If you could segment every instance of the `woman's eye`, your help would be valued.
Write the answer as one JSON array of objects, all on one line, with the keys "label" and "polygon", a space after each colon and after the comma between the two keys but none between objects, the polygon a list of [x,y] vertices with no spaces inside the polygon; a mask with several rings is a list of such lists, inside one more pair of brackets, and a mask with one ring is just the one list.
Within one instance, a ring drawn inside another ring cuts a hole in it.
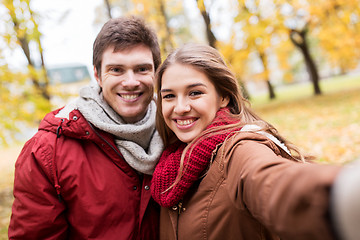
[{"label": "woman's eye", "polygon": [[189,95],[192,96],[197,96],[203,94],[203,92],[199,91],[192,91],[192,93],[191,91]]},{"label": "woman's eye", "polygon": [[162,96],[163,99],[168,99],[176,97],[173,95],[175,94],[167,94]]}]

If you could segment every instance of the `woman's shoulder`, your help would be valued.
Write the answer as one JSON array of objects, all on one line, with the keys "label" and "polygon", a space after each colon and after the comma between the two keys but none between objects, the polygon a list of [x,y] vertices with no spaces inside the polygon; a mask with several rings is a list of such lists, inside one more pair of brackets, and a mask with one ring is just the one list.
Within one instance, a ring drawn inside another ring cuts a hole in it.
[{"label": "woman's shoulder", "polygon": [[291,156],[287,149],[288,148],[283,149],[280,144],[275,143],[272,139],[262,133],[250,131],[237,131],[226,139],[217,149],[215,156],[214,161],[219,163],[221,165],[227,166],[231,165],[264,164],[269,164],[280,161],[281,162],[295,161]]},{"label": "woman's shoulder", "polygon": [[222,146],[222,150],[227,152],[234,151],[241,151],[241,149],[246,148],[246,152],[250,154],[253,151],[260,151],[265,147],[276,155],[279,155],[285,158],[294,160],[288,148],[277,138],[271,134],[262,130],[260,126],[254,125],[245,125],[239,130],[235,131],[223,142]]},{"label": "woman's shoulder", "polygon": [[246,147],[252,146],[252,148],[256,148],[262,146],[266,146],[271,149],[271,150],[277,154],[280,154],[279,147],[271,137],[267,136],[271,134],[264,134],[264,132],[248,131],[244,131],[240,130],[235,132],[230,136],[230,137],[225,140],[222,146],[224,149],[228,151],[240,148],[240,149]]}]

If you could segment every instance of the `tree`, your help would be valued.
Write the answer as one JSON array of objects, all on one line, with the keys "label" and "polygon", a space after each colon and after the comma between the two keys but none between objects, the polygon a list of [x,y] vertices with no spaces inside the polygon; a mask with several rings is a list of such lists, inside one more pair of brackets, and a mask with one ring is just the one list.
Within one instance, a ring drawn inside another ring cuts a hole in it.
[{"label": "tree", "polygon": [[276,98],[274,88],[270,80],[270,71],[268,61],[268,54],[270,54],[271,42],[273,36],[277,28],[276,24],[276,16],[271,15],[268,13],[264,13],[269,11],[268,7],[260,2],[256,1],[248,1],[238,0],[238,7],[239,11],[235,19],[236,22],[242,24],[242,29],[244,36],[243,40],[250,52],[254,52],[258,57],[262,66],[262,70],[261,74],[257,74],[257,77],[266,82],[270,100]]},{"label": "tree", "polygon": [[[233,43],[234,38],[231,38],[228,43],[218,41],[212,29],[213,24],[210,16],[209,9],[206,8],[204,0],[196,0],[197,6],[199,10],[204,21],[206,31],[206,35],[208,43],[211,47],[216,48],[221,52],[232,68],[237,76],[238,77],[238,81],[242,89],[245,98],[250,99],[250,94],[247,89],[245,84],[240,78],[240,72],[244,72],[238,68],[232,67],[239,64],[239,60],[241,59],[241,64],[244,63],[244,58],[237,58],[236,55],[238,54],[242,56],[243,51],[238,51],[233,47]],[[234,33],[231,34],[234,36]]]},{"label": "tree", "polygon": [[277,6],[278,11],[281,12],[284,18],[284,25],[289,28],[289,37],[295,46],[299,49],[302,54],[314,88],[314,95],[322,94],[319,84],[320,79],[318,67],[314,58],[314,47],[309,44],[316,42],[318,49],[320,49],[324,58],[334,67],[338,67],[344,71],[355,67],[360,57],[360,36],[359,32],[360,26],[360,12],[358,4],[358,0],[319,0],[315,1],[305,0],[274,0]]},{"label": "tree", "polygon": [[110,1],[111,9],[121,9],[122,15],[131,14],[139,15],[141,16],[154,27],[158,35],[162,56],[166,56],[172,49],[181,44],[188,41],[191,36],[187,27],[189,23],[183,8],[183,1],[179,0],[114,0]]},{"label": "tree", "polygon": [[[5,145],[14,140],[15,133],[21,131],[28,127],[38,124],[38,122],[51,107],[50,100],[50,95],[48,86],[49,82],[47,77],[43,55],[43,51],[40,39],[41,35],[38,29],[38,22],[36,19],[37,15],[30,9],[30,0],[21,0],[15,1],[1,0],[6,10],[6,15],[2,15],[7,31],[0,36],[10,49],[21,48],[27,61],[27,67],[26,71],[16,71],[10,68],[6,63],[6,61],[0,61],[0,102],[5,103],[0,110],[0,145]],[[0,56],[0,60],[2,60],[2,56]]]},{"label": "tree", "polygon": [[208,42],[210,46],[216,48],[216,42],[217,40],[213,32],[212,32],[210,15],[209,14],[205,6],[204,0],[196,0],[198,8],[204,21],[206,30],[206,35]]},{"label": "tree", "polygon": [[300,50],[303,55],[307,69],[309,73],[311,82],[313,83],[314,93],[315,95],[319,95],[322,94],[319,83],[319,76],[317,67],[310,53],[309,47],[307,41],[307,34],[308,30],[306,27],[301,30],[291,29],[290,32],[290,38],[293,43],[296,47],[300,49]]},{"label": "tree", "polygon": [[248,62],[248,54],[249,54],[247,49],[236,49],[234,48],[235,44],[234,44],[236,41],[234,37],[234,33],[233,32],[233,36],[227,43],[219,41],[217,44],[217,46],[219,50],[227,61],[229,66],[236,75],[238,81],[240,85],[243,95],[245,98],[250,100],[251,98],[250,94],[246,86],[242,80],[241,82],[240,76],[246,75],[245,74],[247,68],[246,66]]},{"label": "tree", "polygon": [[[8,0],[2,0],[2,2],[6,8],[9,18],[8,22],[13,25],[13,31],[9,33],[4,36],[8,41],[9,46],[11,41],[15,41],[21,48],[27,60],[28,64],[28,70],[33,84],[36,90],[39,91],[43,98],[49,101],[50,100],[50,96],[48,88],[49,86],[49,81],[47,76],[46,71],[43,55],[43,51],[40,38],[41,34],[38,28],[37,22],[35,19],[36,15],[31,9],[30,4],[30,0],[20,0],[16,1]],[[32,53],[31,42],[34,42],[37,46],[37,53],[40,57],[40,65],[36,66],[36,61],[35,61]],[[37,66],[40,67],[40,71],[36,70]]]},{"label": "tree", "polygon": [[11,70],[6,64],[0,64],[0,101],[3,103],[0,109],[0,145],[7,145],[12,142],[17,140],[15,138],[16,133],[24,131],[28,128],[38,124],[39,119],[43,117],[45,113],[49,111],[49,105],[47,100],[42,97],[38,91],[34,91],[32,83],[29,79],[28,74]]},{"label": "tree", "polygon": [[318,40],[324,55],[327,60],[333,68],[339,68],[341,73],[344,73],[356,67],[358,64],[360,57],[360,15],[359,0],[336,0],[328,1],[320,0],[311,6],[310,13],[313,16],[312,23],[317,30],[316,36]]},{"label": "tree", "polygon": [[104,0],[105,5],[106,7],[106,11],[110,20],[112,18],[111,9],[111,5],[109,0]]}]

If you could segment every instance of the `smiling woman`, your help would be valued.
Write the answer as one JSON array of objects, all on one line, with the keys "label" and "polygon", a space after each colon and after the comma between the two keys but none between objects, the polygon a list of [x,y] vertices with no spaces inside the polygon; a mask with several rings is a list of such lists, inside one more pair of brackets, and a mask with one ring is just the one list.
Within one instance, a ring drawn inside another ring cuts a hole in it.
[{"label": "smiling woman", "polygon": [[162,80],[161,90],[162,112],[166,125],[173,131],[182,142],[188,143],[195,139],[212,121],[220,108],[226,107],[230,99],[220,96],[212,83],[204,73],[189,65],[178,64],[174,64],[165,71]]},{"label": "smiling woman", "polygon": [[280,135],[275,128],[252,111],[242,95],[235,77],[226,65],[218,51],[210,46],[197,44],[187,44],[171,53],[160,67],[156,75],[158,98],[157,126],[166,147],[153,174],[152,185],[152,197],[162,206],[160,222],[160,239],[291,239],[295,240],[312,239],[333,239],[333,233],[328,215],[329,207],[329,191],[341,167],[335,166],[303,163],[308,157]]}]

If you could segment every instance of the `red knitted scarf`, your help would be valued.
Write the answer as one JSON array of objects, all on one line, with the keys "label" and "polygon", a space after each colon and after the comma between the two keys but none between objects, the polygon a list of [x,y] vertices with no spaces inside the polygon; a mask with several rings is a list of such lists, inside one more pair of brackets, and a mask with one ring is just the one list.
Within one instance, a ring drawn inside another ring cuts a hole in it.
[{"label": "red knitted scarf", "polygon": [[[171,207],[178,203],[183,197],[195,181],[197,181],[208,167],[211,159],[212,153],[218,144],[223,142],[225,139],[232,131],[231,130],[219,133],[198,141],[196,145],[191,152],[191,157],[189,156],[189,152],[187,152],[184,160],[184,169],[186,169],[178,183],[166,192],[166,190],[174,183],[177,176],[180,165],[180,161],[183,150],[187,146],[185,143],[178,141],[165,149],[154,172],[152,182],[152,195],[155,201],[164,207]],[[236,121],[230,119],[228,109],[222,109],[217,112],[215,119],[206,129],[208,129],[219,126],[235,123]]]}]

